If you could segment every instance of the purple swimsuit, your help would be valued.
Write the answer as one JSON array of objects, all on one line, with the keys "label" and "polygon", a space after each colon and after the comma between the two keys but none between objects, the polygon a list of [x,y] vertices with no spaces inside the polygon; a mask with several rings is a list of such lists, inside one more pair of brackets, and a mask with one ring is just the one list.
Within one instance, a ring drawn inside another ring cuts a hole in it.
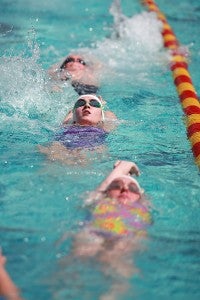
[{"label": "purple swimsuit", "polygon": [[91,126],[85,126],[73,125],[71,126],[63,127],[61,131],[55,135],[55,140],[60,142],[66,147],[71,149],[80,148],[93,148],[101,145],[104,144],[106,138],[108,133],[103,129],[99,127]]}]

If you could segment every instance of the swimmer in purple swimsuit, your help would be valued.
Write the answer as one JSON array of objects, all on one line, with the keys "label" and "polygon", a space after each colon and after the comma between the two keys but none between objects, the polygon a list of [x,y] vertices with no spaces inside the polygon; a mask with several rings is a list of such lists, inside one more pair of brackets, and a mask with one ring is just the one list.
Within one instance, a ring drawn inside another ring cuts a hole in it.
[{"label": "swimmer in purple swimsuit", "polygon": [[38,146],[41,152],[48,155],[49,159],[54,160],[59,160],[68,164],[85,163],[86,155],[86,150],[94,150],[97,152],[102,152],[108,132],[113,128],[113,123],[105,120],[103,105],[101,99],[95,95],[91,94],[87,94],[79,97],[74,105],[73,112],[73,117],[72,124],[64,127],[56,134],[55,138],[56,142],[52,142],[54,143],[48,147]]}]

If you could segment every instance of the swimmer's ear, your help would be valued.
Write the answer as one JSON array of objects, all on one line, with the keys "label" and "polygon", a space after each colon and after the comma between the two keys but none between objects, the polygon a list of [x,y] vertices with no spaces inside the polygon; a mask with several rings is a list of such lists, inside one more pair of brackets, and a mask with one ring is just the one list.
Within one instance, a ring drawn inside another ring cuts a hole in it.
[{"label": "swimmer's ear", "polygon": [[103,105],[107,104],[106,103],[106,101],[100,96],[98,96],[98,97]]},{"label": "swimmer's ear", "polygon": [[113,168],[115,168],[119,165],[121,161],[119,160],[117,160],[114,164]]},{"label": "swimmer's ear", "polygon": [[140,175],[140,171],[137,165],[134,163],[129,172],[130,175],[136,174],[134,175],[138,176]]}]

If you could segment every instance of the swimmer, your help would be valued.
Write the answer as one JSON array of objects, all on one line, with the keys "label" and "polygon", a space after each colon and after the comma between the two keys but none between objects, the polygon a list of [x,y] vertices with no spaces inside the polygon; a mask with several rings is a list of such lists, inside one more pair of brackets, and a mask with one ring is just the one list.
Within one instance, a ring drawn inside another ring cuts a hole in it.
[{"label": "swimmer", "polygon": [[[128,161],[116,161],[114,168],[100,185],[95,192],[91,193],[91,197],[86,200],[85,205],[90,206],[91,218],[85,223],[80,231],[76,233],[72,242],[72,252],[68,257],[68,262],[72,263],[72,257],[77,259],[93,258],[101,263],[105,274],[113,277],[113,282],[109,291],[100,296],[99,300],[116,300],[119,295],[125,293],[128,288],[128,279],[138,271],[134,265],[133,260],[133,255],[135,251],[141,249],[139,242],[147,236],[146,230],[151,224],[151,217],[149,211],[149,207],[143,191],[136,179],[131,176],[135,174],[138,176],[140,172],[136,164]],[[5,268],[6,259],[0,252],[0,300],[23,300],[20,296],[19,291],[7,272]],[[63,257],[60,262],[65,264],[67,259]]]},{"label": "swimmer", "polygon": [[[90,205],[91,217],[83,226],[81,230],[74,236],[72,251],[70,257],[82,258],[91,257],[102,263],[103,271],[107,274],[113,275],[114,279],[125,278],[129,278],[138,271],[134,265],[133,260],[133,252],[141,248],[140,241],[144,239],[147,235],[146,230],[151,224],[151,218],[149,210],[149,205],[145,197],[144,192],[135,178],[131,177],[132,174],[139,175],[139,170],[136,164],[128,161],[117,161],[114,166],[115,167],[95,192],[91,194],[90,198],[86,200],[86,205]],[[104,294],[100,299],[116,299],[117,295],[124,292],[129,287],[123,284],[121,285],[115,282],[108,293]]]},{"label": "swimmer", "polygon": [[89,60],[83,55],[71,53],[61,62],[52,66],[48,71],[50,78],[57,82],[62,81],[69,81],[77,93],[80,95],[91,93],[96,93],[99,88],[99,77],[100,63]]},{"label": "swimmer", "polygon": [[72,113],[72,122],[70,125],[62,127],[60,131],[56,134],[55,139],[51,146],[47,147],[39,146],[40,151],[45,154],[47,154],[50,160],[58,160],[68,164],[76,164],[81,162],[85,164],[86,158],[86,152],[82,150],[94,150],[97,152],[102,152],[108,132],[114,128],[114,124],[105,120],[105,115],[102,102],[100,98],[95,95],[88,94],[80,96],[75,103]]},{"label": "swimmer", "polygon": [[0,252],[0,300],[22,300],[22,297],[21,299],[19,291],[18,289],[14,283],[6,270],[5,266],[6,262],[6,257],[2,255],[1,250]]}]

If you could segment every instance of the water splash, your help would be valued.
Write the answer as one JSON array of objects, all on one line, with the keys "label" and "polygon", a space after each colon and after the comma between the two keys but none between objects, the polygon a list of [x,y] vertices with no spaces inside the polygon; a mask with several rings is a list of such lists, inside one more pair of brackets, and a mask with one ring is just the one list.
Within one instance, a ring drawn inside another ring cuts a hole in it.
[{"label": "water splash", "polygon": [[[10,52],[10,55],[5,55],[0,59],[1,71],[0,95],[1,101],[1,118],[6,124],[13,123],[20,124],[26,122],[27,127],[32,129],[40,127],[42,122],[46,124],[42,126],[58,126],[64,117],[66,111],[70,108],[76,94],[68,83],[65,83],[67,87],[63,93],[52,93],[48,76],[46,71],[38,61],[40,60],[40,47],[37,41],[37,34],[32,26],[27,36],[27,41],[22,52],[17,56]],[[107,85],[112,84],[114,79],[117,82],[122,80],[124,84],[130,81],[130,76],[137,75],[139,82],[151,65],[163,63],[165,54],[161,50],[162,46],[161,25],[153,13],[143,13],[128,17],[123,14],[119,0],[114,0],[111,6],[110,11],[114,19],[113,29],[110,37],[96,43],[93,48],[79,49],[80,51],[89,53],[104,63],[106,72],[102,76]]]},{"label": "water splash", "polygon": [[147,70],[150,70],[151,66],[159,65],[160,66],[165,65],[168,61],[168,54],[163,49],[163,44],[161,32],[162,28],[161,22],[157,20],[155,13],[144,12],[128,17],[123,14],[119,0],[114,0],[110,8],[110,12],[113,17],[113,22],[112,31],[110,37],[98,42],[94,45],[94,54],[102,60],[106,65],[110,69],[111,73],[107,73],[110,79],[114,78],[119,81],[119,77],[126,81],[130,76],[130,74],[136,75],[142,77]]},{"label": "water splash", "polygon": [[71,90],[69,89],[68,93],[64,95],[61,93],[52,93],[52,92],[48,76],[46,70],[44,70],[39,62],[40,56],[40,48],[36,40],[36,34],[33,28],[28,32],[27,43],[19,55],[5,55],[0,59],[1,73],[0,91],[1,107],[1,118],[4,122],[4,125],[14,122],[19,125],[26,123],[27,128],[33,130],[41,126],[48,126],[53,124],[58,126],[65,114],[71,101]]},{"label": "water splash", "polygon": [[114,0],[112,4],[111,5],[110,9],[110,13],[113,17],[114,18],[113,31],[111,34],[111,37],[114,38],[120,38],[121,34],[120,29],[121,26],[119,25],[122,24],[126,19],[122,12],[120,0]]}]

